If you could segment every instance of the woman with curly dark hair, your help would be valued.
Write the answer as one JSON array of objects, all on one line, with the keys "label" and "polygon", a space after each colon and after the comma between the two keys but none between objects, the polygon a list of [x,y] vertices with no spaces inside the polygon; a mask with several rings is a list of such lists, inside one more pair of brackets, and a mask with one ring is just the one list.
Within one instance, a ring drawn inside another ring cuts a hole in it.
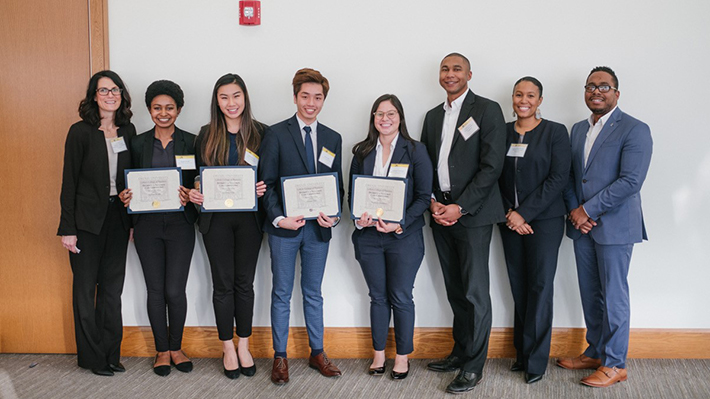
[{"label": "woman with curly dark hair", "polygon": [[[194,146],[195,136],[178,128],[175,124],[184,104],[184,95],[179,85],[169,80],[158,80],[147,87],[145,101],[155,126],[148,131],[136,136],[131,145],[132,166],[136,169],[177,167],[177,156],[189,161],[183,164],[180,198],[185,211],[137,214],[133,215],[135,247],[140,259],[147,287],[147,308],[157,352],[152,371],[161,376],[167,376],[171,370],[171,362],[180,372],[191,372],[194,365],[181,350],[182,339],[187,310],[186,284],[195,243],[194,223],[197,219],[197,212],[189,200],[189,191],[197,174],[194,162],[195,150]],[[127,208],[130,203],[132,194],[129,189],[121,199]]]},{"label": "woman with curly dark hair", "polygon": [[130,97],[120,77],[114,72],[106,70],[97,73],[90,78],[85,97],[78,106],[81,120],[70,127],[66,140],[61,195],[61,215],[58,233],[64,247],[68,249],[73,275],[73,306],[78,362],[80,367],[92,370],[95,375],[109,376],[126,370],[120,362],[120,346],[122,338],[121,296],[125,274],[127,246],[131,224],[127,214],[117,196],[125,189],[124,170],[130,167],[130,141],[135,135],[135,127],[131,124]]}]

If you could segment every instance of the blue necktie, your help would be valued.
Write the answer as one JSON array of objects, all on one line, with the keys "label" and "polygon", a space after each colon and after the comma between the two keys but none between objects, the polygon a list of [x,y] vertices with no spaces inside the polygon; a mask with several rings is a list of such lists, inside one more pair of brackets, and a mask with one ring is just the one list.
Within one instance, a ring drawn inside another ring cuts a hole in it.
[{"label": "blue necktie", "polygon": [[313,145],[311,135],[311,130],[312,130],[310,126],[306,126],[302,129],[306,132],[305,139],[306,160],[309,174],[316,174],[315,165],[315,159],[313,151]]}]

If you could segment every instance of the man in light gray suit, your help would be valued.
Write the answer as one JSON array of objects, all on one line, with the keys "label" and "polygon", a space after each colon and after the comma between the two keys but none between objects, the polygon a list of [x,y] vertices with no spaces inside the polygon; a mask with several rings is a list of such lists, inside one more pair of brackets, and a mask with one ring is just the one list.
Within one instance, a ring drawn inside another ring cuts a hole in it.
[{"label": "man in light gray suit", "polygon": [[583,384],[596,387],[605,387],[627,379],[626,360],[628,349],[630,308],[627,276],[634,243],[647,239],[642,212],[640,191],[649,167],[652,153],[652,141],[649,126],[623,112],[616,106],[620,95],[617,76],[609,67],[595,67],[589,75],[585,86],[585,101],[592,114],[589,118],[573,125],[571,136],[572,160],[570,183],[565,194],[565,202],[570,213],[567,235],[573,239],[581,295],[587,333],[586,338],[588,346],[584,353],[574,358],[560,358],[556,364],[567,369],[597,369],[594,373],[580,380]]}]

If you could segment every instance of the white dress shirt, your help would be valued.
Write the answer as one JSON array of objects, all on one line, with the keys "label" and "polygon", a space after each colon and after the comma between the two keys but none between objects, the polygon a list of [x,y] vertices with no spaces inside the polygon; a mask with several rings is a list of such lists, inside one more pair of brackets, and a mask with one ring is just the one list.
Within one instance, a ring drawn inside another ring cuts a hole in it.
[{"label": "white dress shirt", "polygon": [[593,115],[590,115],[589,120],[588,118],[589,128],[586,137],[584,151],[584,166],[586,167],[591,150],[597,138],[603,127],[608,120],[611,115],[617,107],[614,107],[611,111],[599,118],[599,119],[595,124],[593,120]]},{"label": "white dress shirt", "polygon": [[457,124],[462,104],[468,92],[468,86],[466,91],[449,105],[448,98],[444,103],[443,107],[445,111],[441,136],[442,143],[440,149],[437,167],[438,172],[439,186],[440,190],[445,192],[451,190],[448,159],[455,134],[456,134]]}]

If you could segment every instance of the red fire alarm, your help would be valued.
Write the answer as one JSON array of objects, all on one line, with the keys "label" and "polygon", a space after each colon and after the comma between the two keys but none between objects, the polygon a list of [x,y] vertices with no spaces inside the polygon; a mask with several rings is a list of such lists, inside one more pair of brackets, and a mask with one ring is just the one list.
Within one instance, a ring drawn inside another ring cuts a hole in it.
[{"label": "red fire alarm", "polygon": [[240,25],[260,25],[261,14],[260,5],[260,1],[239,1],[239,6],[240,16],[239,21]]}]

